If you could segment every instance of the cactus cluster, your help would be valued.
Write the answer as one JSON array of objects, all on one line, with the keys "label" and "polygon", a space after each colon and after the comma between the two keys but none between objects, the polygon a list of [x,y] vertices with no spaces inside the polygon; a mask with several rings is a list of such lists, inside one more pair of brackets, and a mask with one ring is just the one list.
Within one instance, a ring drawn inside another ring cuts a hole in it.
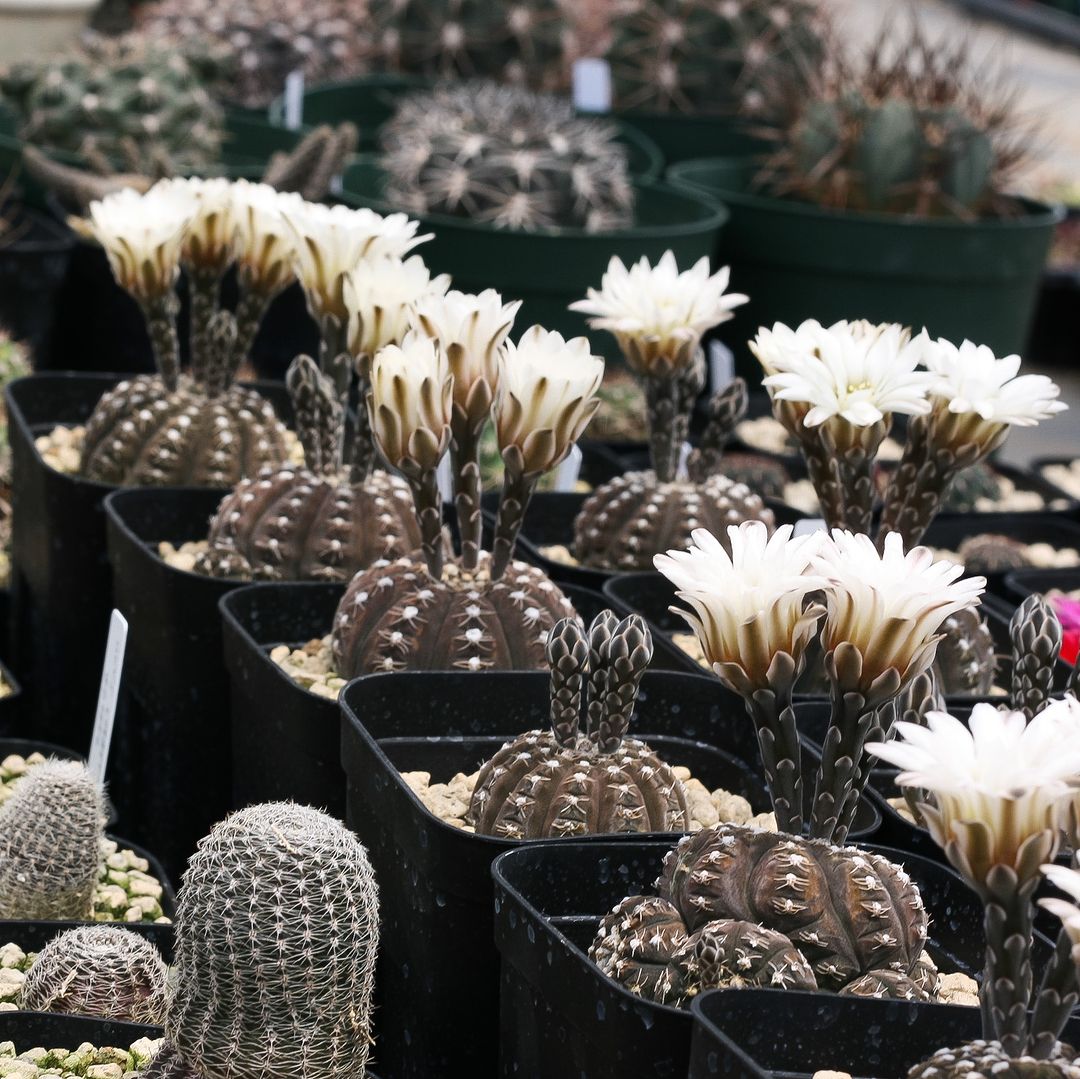
[{"label": "cactus cluster", "polygon": [[[760,495],[746,485],[723,475],[723,449],[747,408],[746,385],[739,379],[713,397],[709,423],[698,447],[690,456],[684,476],[669,465],[662,475],[658,465],[651,471],[626,473],[599,487],[584,503],[574,523],[574,555],[581,564],[610,570],[627,571],[652,569],[654,554],[687,547],[692,530],[703,527],[724,541],[728,526],[754,519],[764,521],[771,529],[775,517]],[[662,458],[654,444],[654,463]],[[666,429],[658,433],[662,439],[670,436]]]},{"label": "cactus cluster", "polygon": [[[928,920],[917,888],[903,870],[875,853],[723,823],[684,838],[665,858],[656,895],[625,898],[602,922],[589,953],[606,975],[659,1003],[682,1005],[703,989],[744,984],[866,993],[903,999],[928,1000],[933,989],[929,968],[922,963]],[[744,964],[730,961],[744,951]]]},{"label": "cactus cluster", "polygon": [[569,101],[519,88],[481,82],[442,86],[405,97],[380,133],[381,164],[387,176],[386,199],[413,213],[461,216],[502,228],[528,230],[567,228],[598,232],[626,226],[632,221],[633,199],[625,148],[617,139],[618,130],[611,122],[578,118]]},{"label": "cactus cluster", "polygon": [[97,173],[133,173],[154,178],[177,175],[205,168],[218,160],[224,134],[224,113],[211,96],[207,66],[176,48],[149,41],[90,37],[76,50],[58,58],[14,64],[0,78],[0,96],[19,114],[21,139],[43,150],[77,156]]},{"label": "cactus cluster", "polygon": [[167,968],[156,946],[129,930],[105,926],[87,926],[72,929],[58,935],[45,945],[28,971],[23,986],[21,1005],[26,1010],[73,1014],[156,1025],[163,1021],[166,997]]},{"label": "cactus cluster", "polygon": [[105,811],[103,791],[81,762],[49,759],[29,770],[0,809],[0,918],[45,920],[84,919],[90,915],[94,887],[98,878]]},{"label": "cactus cluster", "polygon": [[391,70],[436,78],[480,78],[525,85],[548,91],[564,90],[569,86],[570,60],[575,50],[575,33],[564,12],[564,0],[508,0],[500,5],[481,0],[370,0],[369,11],[378,63]]},{"label": "cactus cluster", "polygon": [[220,93],[230,101],[251,109],[267,106],[282,93],[287,75],[300,69],[311,85],[353,77],[364,72],[370,48],[361,6],[353,0],[159,0],[140,12],[139,32],[150,40],[181,42],[198,39],[219,48],[230,57],[220,80]]},{"label": "cactus cluster", "polygon": [[615,5],[606,57],[611,66],[615,107],[677,113],[733,115],[756,105],[761,79],[774,67],[793,65],[798,57],[811,62],[819,53],[816,6],[807,0],[625,0]]},{"label": "cactus cluster", "polygon": [[[577,619],[564,619],[555,626],[547,641],[547,658],[551,673],[551,730],[530,731],[508,742],[480,769],[465,820],[479,833],[517,840],[605,833],[683,831],[689,816],[685,792],[674,772],[642,741],[626,737],[637,696],[637,688],[652,656],[651,634],[639,615],[619,621],[609,609],[597,616],[587,633]],[[587,720],[584,734],[579,730],[583,709]]]},{"label": "cactus cluster", "polygon": [[320,811],[289,803],[271,803],[242,809],[214,827],[191,858],[178,899],[173,987],[165,1021],[167,1042],[152,1074],[224,1079],[238,1075],[304,1076],[308,1079],[352,1079],[364,1075],[371,1044],[371,998],[378,941],[378,888],[365,850],[350,830]]},{"label": "cactus cluster", "polygon": [[889,27],[868,54],[855,60],[834,44],[824,62],[812,67],[773,69],[765,96],[769,128],[778,145],[757,179],[771,193],[838,209],[971,218],[1005,209],[1002,193],[1012,172],[1025,156],[1025,141],[1019,134],[1011,96],[992,83],[993,74],[974,63],[969,40],[930,42],[914,23],[906,34]]}]

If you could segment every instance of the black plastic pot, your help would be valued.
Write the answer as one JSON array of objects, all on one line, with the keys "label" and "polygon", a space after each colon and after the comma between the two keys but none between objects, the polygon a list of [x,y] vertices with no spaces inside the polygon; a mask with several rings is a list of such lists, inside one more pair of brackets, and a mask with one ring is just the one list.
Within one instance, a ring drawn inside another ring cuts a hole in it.
[{"label": "black plastic pot", "polygon": [[[0,944],[14,943],[27,952],[39,952],[44,946],[61,933],[86,923],[67,921],[39,921],[6,919],[0,921]],[[120,927],[145,939],[158,948],[167,963],[172,961],[175,938],[173,924],[139,923],[125,923]]]},{"label": "black plastic pot", "polygon": [[[84,424],[103,392],[119,381],[117,375],[57,373],[30,376],[12,383],[7,391],[12,462],[12,585],[15,629],[12,665],[22,680],[35,721],[34,734],[82,750],[88,748],[112,601],[112,579],[106,553],[104,498],[114,487],[55,471],[45,464],[33,440],[58,424]],[[274,403],[280,415],[289,416],[287,396],[281,385],[257,384],[257,388]],[[115,741],[123,738],[123,715],[118,717]]]},{"label": "black plastic pot", "polygon": [[74,242],[73,233],[47,216],[25,207],[10,204],[0,208],[5,234],[0,241],[0,325],[15,339],[26,343],[35,357],[48,354],[58,291],[64,279]]},{"label": "black plastic pot", "polygon": [[[680,1079],[688,1073],[692,1022],[690,1012],[642,1000],[602,974],[586,955],[601,917],[626,895],[651,892],[669,844],[652,840],[614,844],[566,842],[526,847],[503,854],[495,862],[495,940],[502,958],[500,1075],[548,1079],[587,1075],[588,1079],[621,1079],[626,1076]],[[978,899],[954,873],[939,863],[874,845],[871,849],[902,863],[919,887],[931,916],[929,948],[943,969],[973,973],[983,962],[982,908]],[[790,992],[756,994],[761,1003],[746,1021],[768,1033],[773,1011],[784,1007]]]},{"label": "black plastic pot", "polygon": [[0,1040],[14,1042],[17,1053],[40,1047],[45,1048],[56,1047],[73,1050],[86,1041],[97,1048],[113,1047],[125,1049],[142,1038],[160,1038],[163,1034],[162,1027],[79,1016],[38,1012],[16,1011],[0,1013]]},{"label": "black plastic pot", "polygon": [[[237,805],[284,799],[321,807],[341,819],[345,819],[345,777],[341,767],[339,703],[298,686],[270,657],[271,649],[282,643],[297,647],[328,632],[345,585],[297,582],[254,584],[235,589],[220,600],[225,662],[230,682],[233,752],[232,800]],[[589,620],[606,605],[600,594],[569,587],[563,589],[584,619]]]},{"label": "black plastic pot", "polygon": [[1080,591],[1080,566],[1072,568],[1032,569],[1014,571],[1006,576],[1005,581],[1006,592],[1011,600],[1018,604],[1032,594],[1044,594],[1054,589],[1066,592]]},{"label": "black plastic pot", "polygon": [[115,490],[105,501],[109,558],[113,575],[113,602],[129,622],[126,674],[129,719],[123,750],[131,834],[155,850],[173,875],[179,875],[198,841],[233,808],[229,686],[224,661],[219,599],[244,582],[216,579],[172,568],[158,554],[158,543],[164,539],[174,544],[206,538],[208,522],[222,497],[222,491],[195,488],[145,489]]},{"label": "black plastic pot", "polygon": [[23,693],[19,682],[4,664],[0,663],[0,678],[10,688],[6,696],[0,697],[0,735],[13,734],[21,728],[23,705]]},{"label": "black plastic pot", "polygon": [[[1080,267],[1049,269],[1043,275],[1025,358],[1039,369],[1052,367],[1073,369],[1080,360],[1080,330],[1077,313],[1080,309]],[[1080,210],[1068,208],[1068,217],[1080,220]]]},{"label": "black plastic pot", "polygon": [[[692,1003],[693,1031],[688,1079],[809,1079],[819,1070],[838,1071],[881,1079],[903,1079],[911,1067],[929,1058],[936,1050],[983,1037],[979,1009],[893,1001],[868,1000],[799,992],[787,992],[780,1003],[772,990],[750,990],[705,992]],[[1073,1045],[1080,1036],[1080,1022],[1071,1019],[1065,1030],[1063,1039]],[[759,1022],[767,1014],[768,1023]]]},{"label": "black plastic pot", "polygon": [[1044,470],[1050,466],[1056,465],[1069,466],[1075,460],[1075,455],[1062,457],[1058,456],[1047,456],[1034,459],[1030,465],[1031,471],[1043,481],[1053,487],[1060,497],[1075,498],[1075,495],[1069,493],[1048,478]]},{"label": "black plastic pot", "polygon": [[[369,848],[380,886],[383,915],[379,982],[385,1024],[379,1033],[380,1057],[395,1076],[492,1074],[496,1061],[498,968],[493,948],[491,859],[505,850],[537,845],[468,833],[442,821],[425,808],[400,773],[427,770],[435,782],[445,782],[458,772],[472,773],[511,737],[549,723],[548,676],[542,672],[493,672],[474,675],[442,672],[369,676],[352,681],[341,696],[341,759],[348,778],[347,821]],[[757,813],[768,811],[769,801],[758,759],[757,742],[740,702],[709,677],[651,671],[644,678],[632,734],[646,740],[669,763],[686,766],[712,790],[721,785],[747,798]],[[470,993],[456,994],[461,969],[470,969]],[[863,833],[876,827],[875,815],[864,810],[858,822]],[[467,1023],[473,1035],[466,1042],[452,1036]],[[610,837],[593,837],[583,842],[611,842]]]}]

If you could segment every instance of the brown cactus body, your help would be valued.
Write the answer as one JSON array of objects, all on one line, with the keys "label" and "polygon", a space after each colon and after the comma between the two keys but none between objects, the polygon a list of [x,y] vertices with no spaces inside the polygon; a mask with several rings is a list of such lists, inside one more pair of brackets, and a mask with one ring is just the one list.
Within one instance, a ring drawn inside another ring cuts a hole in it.
[{"label": "brown cactus body", "polygon": [[648,999],[666,1003],[677,1003],[682,999],[683,989],[670,965],[672,956],[684,945],[689,935],[684,922],[677,909],[668,901],[655,896],[631,896],[623,900],[602,920],[590,949],[590,956],[604,973],[624,985],[627,989]]},{"label": "brown cactus body", "polygon": [[957,551],[958,556],[968,574],[999,573],[1026,567],[1031,564],[1025,544],[1005,535],[990,533],[982,533],[970,537],[963,541]]},{"label": "brown cactus body", "polygon": [[925,1003],[933,1000],[932,994],[915,979],[905,973],[894,970],[875,970],[853,980],[840,990],[840,995],[872,998],[905,1000]]},{"label": "brown cactus body", "polygon": [[658,482],[653,471],[627,473],[607,483],[595,491],[584,504],[575,521],[574,556],[584,565],[617,570],[651,570],[655,554],[688,547],[692,530],[704,527],[718,537],[725,537],[727,526],[754,519],[764,521],[771,529],[775,518],[758,495],[721,475],[713,475],[700,483],[676,480],[668,483]]},{"label": "brown cactus body", "polygon": [[231,486],[244,477],[257,474],[264,466],[280,464],[286,457],[285,429],[268,401],[254,391],[236,385],[211,398],[187,376],[182,376],[177,390],[169,394],[160,376],[143,375],[122,382],[102,396],[87,424],[81,466],[82,476],[99,482],[120,485],[168,485]]},{"label": "brown cactus body", "polygon": [[666,858],[657,889],[680,911],[691,931],[711,920],[729,918],[757,922],[786,934],[807,958],[821,987],[836,990],[873,970],[894,970],[910,975],[921,957],[926,939],[927,916],[917,889],[902,869],[874,853],[722,823],[683,839]]},{"label": "brown cactus body", "polygon": [[996,667],[995,644],[993,636],[987,624],[975,610],[961,610],[944,621],[933,667],[941,692],[947,695],[985,695],[993,688]]},{"label": "brown cactus body", "polygon": [[255,478],[244,480],[223,499],[211,523],[207,550],[198,558],[195,571],[212,576],[254,578],[260,580],[305,580],[346,581],[378,560],[398,558],[420,547],[421,538],[408,485],[400,478],[378,470],[360,483],[351,484],[329,476],[318,476],[307,469],[264,470]]},{"label": "brown cactus body", "polygon": [[333,658],[336,671],[345,678],[384,671],[422,670],[540,669],[546,666],[545,647],[549,633],[559,619],[574,613],[571,603],[539,569],[514,560],[501,578],[492,582],[488,568],[491,556],[482,551],[477,571],[469,573],[455,563],[448,563],[440,580],[432,578],[421,558],[404,557],[392,562],[381,560],[352,579],[338,607],[333,624]]},{"label": "brown cactus body", "polygon": [[1003,1049],[1000,1043],[978,1040],[956,1048],[941,1049],[926,1061],[911,1068],[906,1079],[1014,1079],[1080,1079],[1080,1059],[1070,1046],[1060,1044],[1047,1059],[1035,1059],[1031,1057],[1012,1058]]}]

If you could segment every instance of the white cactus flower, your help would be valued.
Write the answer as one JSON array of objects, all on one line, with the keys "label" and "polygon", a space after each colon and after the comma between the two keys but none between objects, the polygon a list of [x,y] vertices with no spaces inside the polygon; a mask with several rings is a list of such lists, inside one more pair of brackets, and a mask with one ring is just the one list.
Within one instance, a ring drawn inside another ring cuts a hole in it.
[{"label": "white cactus flower", "polygon": [[[928,712],[926,726],[905,722],[897,723],[897,740],[866,746],[871,754],[900,768],[899,785],[925,789],[933,794],[934,804],[923,809],[932,836],[969,880],[981,884],[993,865],[1006,865],[1029,877],[1041,863],[1053,857],[1057,844],[1056,816],[1062,803],[1069,799],[1080,774],[1080,727],[1074,722],[1062,722],[1063,701],[1053,701],[1028,723],[1021,712],[1001,711],[987,703],[976,704],[966,725],[944,712]],[[1032,863],[1031,841],[1039,848],[1039,857]]]},{"label": "white cactus flower", "polygon": [[183,244],[188,226],[198,212],[198,201],[190,191],[161,181],[142,194],[127,188],[90,204],[88,220],[72,220],[78,231],[102,244],[117,282],[143,304],[156,301],[172,291],[178,275]]},{"label": "white cactus flower", "polygon": [[675,586],[677,596],[691,606],[693,611],[676,610],[694,631],[710,664],[724,678],[723,667],[729,664],[741,668],[752,687],[766,687],[772,658],[781,651],[799,660],[823,610],[819,607],[806,608],[809,594],[827,587],[825,578],[811,571],[812,559],[826,537],[820,531],[793,539],[791,525],[783,525],[770,535],[764,522],[752,521],[727,528],[728,551],[718,538],[703,528],[693,531],[690,549],[655,555],[654,566]]},{"label": "white cactus flower", "polygon": [[196,210],[185,233],[181,261],[196,272],[205,271],[219,277],[233,260],[234,238],[235,231],[233,183],[229,180],[221,177],[207,179],[192,177],[161,180],[156,186],[173,191],[182,197],[189,196],[195,198]]},{"label": "white cactus flower", "polygon": [[393,254],[364,260],[345,276],[344,297],[349,313],[349,350],[353,356],[371,358],[381,349],[391,344],[399,344],[412,326],[414,308],[428,300],[444,296],[450,284],[449,274],[432,277],[422,258],[418,254],[403,260]]},{"label": "white cactus flower", "polygon": [[700,259],[692,268],[680,273],[673,253],[667,250],[654,268],[644,257],[628,269],[617,256],[611,259],[599,290],[590,288],[586,298],[570,305],[570,309],[589,316],[592,329],[607,330],[615,336],[630,367],[642,377],[668,377],[685,369],[693,360],[704,332],[730,319],[734,308],[748,301],[745,295],[726,292],[731,275],[728,266],[711,275],[708,257]]},{"label": "white cactus flower", "polygon": [[302,201],[299,205],[284,209],[284,217],[294,236],[294,269],[307,297],[309,307],[316,320],[332,315],[344,327],[348,320],[349,313],[344,297],[345,275],[356,269],[361,260],[389,255],[402,259],[412,248],[432,237],[415,235],[420,224],[401,212],[384,216],[366,208],[355,209],[340,205],[329,206]]},{"label": "white cactus flower", "polygon": [[254,183],[241,179],[233,183],[234,256],[244,286],[264,295],[277,293],[293,279],[294,236],[285,219],[285,213],[298,211],[304,201],[299,194],[280,192],[266,184]]},{"label": "white cactus flower", "polygon": [[1080,872],[1072,868],[1050,863],[1041,866],[1042,873],[1053,885],[1069,895],[1077,902],[1072,902],[1056,897],[1051,897],[1039,900],[1039,905],[1061,920],[1063,928],[1073,946],[1072,955],[1074,961],[1080,964],[1080,904]]},{"label": "white cactus flower", "polygon": [[367,403],[373,436],[386,459],[393,466],[409,472],[411,463],[423,470],[435,468],[449,445],[449,425],[452,414],[452,375],[446,357],[436,341],[412,332],[398,345],[386,346],[374,357],[371,373],[371,388]]},{"label": "white cactus flower", "polygon": [[567,341],[559,333],[534,326],[524,333],[517,345],[507,341],[501,358],[497,392],[493,411],[500,449],[504,456],[513,448],[521,453],[523,473],[531,474],[547,471],[560,463],[580,436],[599,405],[596,395],[603,377],[604,361],[592,355],[588,338],[580,337]]},{"label": "white cactus flower", "polygon": [[888,533],[880,555],[869,536],[834,528],[830,542],[823,543],[813,557],[811,568],[828,582],[825,594],[827,613],[822,638],[827,652],[846,642],[858,649],[864,666],[860,685],[865,689],[881,675],[893,668],[905,683],[926,669],[935,657],[940,627],[946,618],[960,610],[975,607],[986,585],[983,577],[962,578],[964,567],[946,560],[935,560],[931,549],[917,546],[905,553],[899,533]]}]

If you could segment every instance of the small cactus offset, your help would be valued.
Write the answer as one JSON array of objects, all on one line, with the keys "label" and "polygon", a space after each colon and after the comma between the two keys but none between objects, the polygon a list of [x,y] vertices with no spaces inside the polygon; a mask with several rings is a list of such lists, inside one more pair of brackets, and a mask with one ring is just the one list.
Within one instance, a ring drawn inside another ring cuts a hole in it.
[{"label": "small cactus offset", "polygon": [[195,169],[203,169],[217,161],[224,136],[224,113],[211,97],[207,76],[201,65],[178,49],[151,42],[89,37],[77,51],[44,62],[15,64],[0,77],[0,95],[20,115],[20,139],[47,152],[77,156],[96,173],[126,172],[152,178],[185,174]]},{"label": "small cactus offset", "polygon": [[353,834],[323,812],[290,803],[271,803],[242,809],[214,827],[191,858],[177,903],[175,985],[164,1023],[171,1055],[163,1062],[163,1074],[195,1073],[203,1079],[228,1079],[242,1074],[305,1077],[309,1079],[352,1079],[364,1075],[371,1043],[371,1002],[378,937],[378,890],[366,851]]},{"label": "small cactus offset", "polygon": [[105,811],[103,791],[83,763],[51,759],[30,769],[0,809],[0,918],[43,920],[81,920],[90,917],[92,897],[100,866]]},{"label": "small cactus offset", "polygon": [[1054,693],[1055,669],[1062,645],[1062,627],[1050,604],[1040,595],[1031,595],[1024,600],[1013,614],[1009,627],[1012,649],[1012,663],[1010,701],[1013,710],[1022,711],[1029,721],[1049,703]]},{"label": "small cactus offset", "polygon": [[1080,1060],[1070,1046],[1060,1044],[1045,1060],[1028,1056],[1014,1057],[1005,1051],[1000,1042],[979,1040],[954,1048],[943,1048],[927,1060],[911,1068],[907,1074],[907,1079],[997,1079],[1080,1079]]},{"label": "small cactus offset", "polygon": [[953,479],[945,495],[941,509],[948,512],[967,513],[978,512],[981,499],[996,503],[1002,496],[1001,485],[993,469],[985,463],[978,463],[959,472]]},{"label": "small cactus offset", "polygon": [[412,213],[462,216],[503,228],[529,231],[565,228],[599,232],[627,226],[632,221],[633,189],[629,179],[626,150],[617,139],[617,128],[605,121],[579,118],[566,100],[484,82],[442,87],[405,98],[380,134],[388,200]]},{"label": "small cactus offset", "polygon": [[[599,615],[588,635],[576,618],[559,621],[548,638],[547,654],[551,675],[551,730],[531,731],[505,744],[480,770],[466,819],[480,833],[515,840],[605,833],[679,831],[686,827],[688,815],[684,788],[672,770],[642,741],[625,737],[636,700],[638,686],[652,655],[651,636],[643,620],[635,614],[618,623],[609,611]],[[587,707],[588,726],[584,735],[579,731],[586,674],[590,698]]]},{"label": "small cactus offset", "polygon": [[983,533],[966,538],[956,551],[968,574],[1002,573],[1026,567],[1031,564],[1025,544],[1005,535]]},{"label": "small cactus offset", "polygon": [[993,687],[996,668],[995,642],[988,625],[975,610],[961,610],[944,621],[942,625],[942,638],[939,642],[933,668],[941,693],[945,695],[981,696],[990,692]]},{"label": "small cactus offset", "polygon": [[876,999],[894,999],[925,1003],[933,1001],[932,993],[906,974],[895,970],[876,970],[868,973],[850,982],[839,991],[839,995],[871,998]]},{"label": "small cactus offset", "polygon": [[156,1025],[162,1023],[165,1011],[167,968],[156,947],[130,930],[107,926],[87,926],[69,930],[52,939],[41,951],[28,972],[24,983],[21,1004],[25,1010],[63,1013]]}]

